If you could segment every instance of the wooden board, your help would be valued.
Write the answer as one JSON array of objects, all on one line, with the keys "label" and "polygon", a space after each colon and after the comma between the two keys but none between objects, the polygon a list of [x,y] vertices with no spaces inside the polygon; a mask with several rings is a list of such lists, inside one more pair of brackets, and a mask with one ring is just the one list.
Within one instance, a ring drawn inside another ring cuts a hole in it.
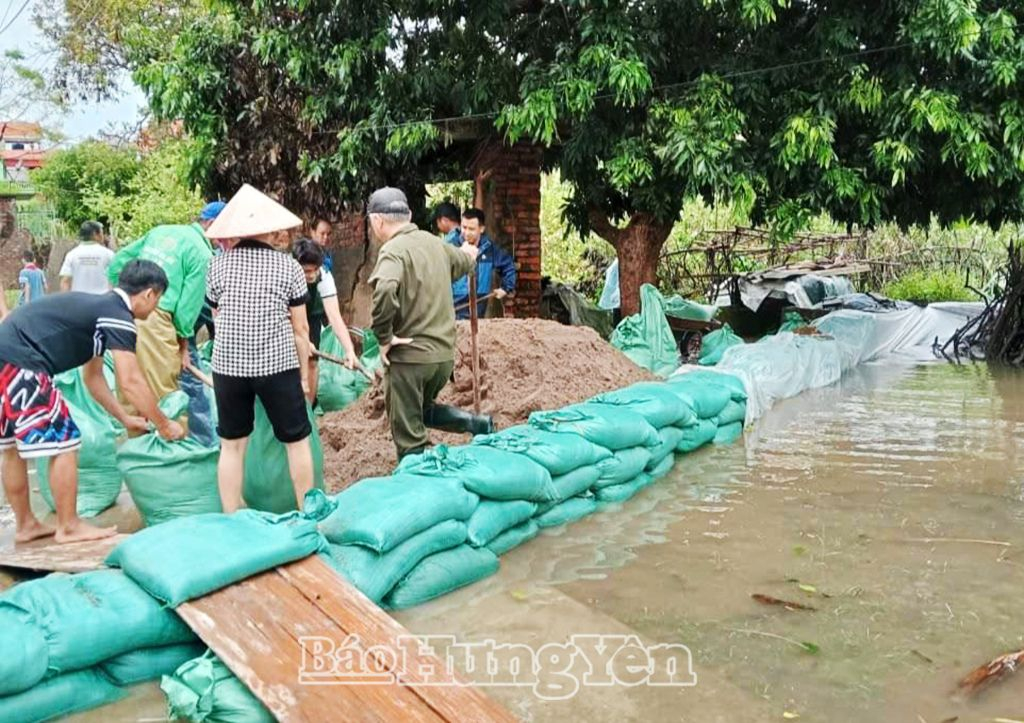
[{"label": "wooden board", "polygon": [[[443,661],[408,644],[414,636],[315,556],[264,573],[179,607],[176,611],[281,722],[307,722],[349,720],[372,721],[515,721],[509,712],[455,675],[447,675]],[[313,663],[317,643],[343,649],[345,665],[319,670]],[[428,680],[423,671],[436,671]]]},{"label": "wooden board", "polygon": [[99,569],[105,567],[104,561],[111,551],[130,535],[120,534],[96,541],[56,544],[52,537],[17,545],[10,545],[0,550],[0,567],[18,568],[37,571],[84,572]]}]

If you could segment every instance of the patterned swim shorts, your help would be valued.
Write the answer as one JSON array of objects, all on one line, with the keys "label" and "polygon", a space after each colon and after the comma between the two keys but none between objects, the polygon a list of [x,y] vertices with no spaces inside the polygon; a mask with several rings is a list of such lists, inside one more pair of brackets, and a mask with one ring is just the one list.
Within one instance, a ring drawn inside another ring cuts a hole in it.
[{"label": "patterned swim shorts", "polygon": [[81,444],[81,433],[72,418],[66,402],[48,374],[25,370],[5,362],[0,368],[0,451],[16,446],[19,456],[25,459],[54,456],[77,449]]}]

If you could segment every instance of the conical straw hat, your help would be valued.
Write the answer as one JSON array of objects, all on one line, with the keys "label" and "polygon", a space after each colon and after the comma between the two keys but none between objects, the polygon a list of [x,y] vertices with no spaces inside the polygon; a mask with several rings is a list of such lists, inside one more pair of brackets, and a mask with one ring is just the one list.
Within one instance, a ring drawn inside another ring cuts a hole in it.
[{"label": "conical straw hat", "polygon": [[246,238],[288,229],[300,226],[302,222],[300,218],[272,199],[248,184],[244,184],[230,200],[214,221],[206,232],[207,237],[214,239],[237,238]]}]

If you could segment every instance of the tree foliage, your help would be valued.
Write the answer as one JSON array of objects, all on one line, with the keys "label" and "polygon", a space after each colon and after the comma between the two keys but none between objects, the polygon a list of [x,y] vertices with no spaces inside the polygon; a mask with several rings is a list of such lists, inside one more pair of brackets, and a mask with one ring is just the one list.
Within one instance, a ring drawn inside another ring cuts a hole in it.
[{"label": "tree foliage", "polygon": [[140,163],[136,149],[128,147],[117,147],[96,141],[89,141],[53,153],[43,167],[33,172],[33,180],[41,192],[53,205],[58,218],[75,227],[87,220],[94,219],[107,223],[109,218],[97,212],[88,199],[97,194],[122,195],[127,194],[130,182],[139,171]]}]

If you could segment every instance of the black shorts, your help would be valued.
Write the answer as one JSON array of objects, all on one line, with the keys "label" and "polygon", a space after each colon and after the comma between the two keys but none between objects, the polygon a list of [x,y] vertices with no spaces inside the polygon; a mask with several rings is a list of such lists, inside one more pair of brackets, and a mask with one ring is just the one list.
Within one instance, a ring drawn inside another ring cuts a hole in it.
[{"label": "black shorts", "polygon": [[213,373],[214,391],[218,409],[218,434],[223,439],[230,440],[246,438],[253,433],[256,397],[262,403],[277,439],[286,444],[301,441],[310,435],[312,430],[307,412],[305,397],[302,390],[300,373],[298,368],[263,377],[235,377]]}]

